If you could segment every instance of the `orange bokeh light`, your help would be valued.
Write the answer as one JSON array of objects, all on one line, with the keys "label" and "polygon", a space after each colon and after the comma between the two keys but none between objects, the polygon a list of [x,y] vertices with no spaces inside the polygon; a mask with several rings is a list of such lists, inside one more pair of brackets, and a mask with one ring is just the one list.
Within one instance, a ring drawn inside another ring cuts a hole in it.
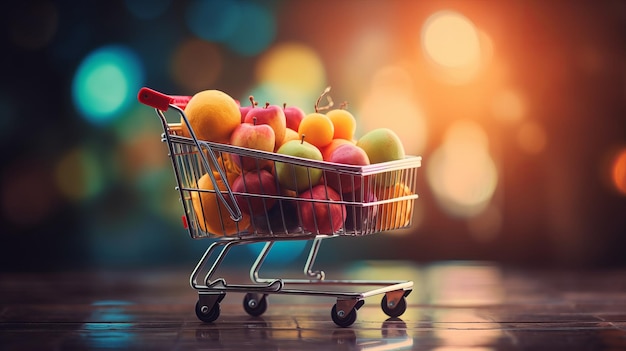
[{"label": "orange bokeh light", "polygon": [[473,65],[480,59],[480,44],[478,32],[472,23],[465,16],[453,11],[441,11],[434,14],[428,19],[424,25],[422,35],[422,42],[426,55],[437,64],[448,67],[461,67]]},{"label": "orange bokeh light", "polygon": [[407,154],[420,154],[425,148],[427,137],[426,119],[420,107],[416,102],[413,95],[412,80],[410,76],[404,69],[394,66],[386,66],[376,72],[372,79],[369,93],[363,99],[356,114],[357,122],[357,137],[372,129],[384,127],[394,130],[402,141]]},{"label": "orange bokeh light", "polygon": [[611,177],[613,185],[620,194],[626,196],[626,147],[620,150],[615,158],[612,163],[611,172]]},{"label": "orange bokeh light", "polygon": [[[308,46],[297,42],[285,42],[272,47],[261,56],[255,68],[255,75],[258,84],[272,87],[276,90],[275,94],[285,101],[290,101],[292,105],[299,105],[304,108],[303,97],[313,97],[317,97],[326,86],[326,74],[325,67],[317,52]],[[307,112],[311,112],[307,107]]]},{"label": "orange bokeh light", "polygon": [[452,215],[468,218],[478,215],[487,207],[495,191],[498,181],[498,171],[494,161],[488,151],[488,140],[485,132],[477,123],[469,121],[458,121],[451,126],[446,133],[443,144],[430,155],[426,171],[427,180],[434,193],[437,200],[444,210]]},{"label": "orange bokeh light", "polygon": [[444,10],[432,14],[423,25],[421,32],[421,45],[424,55],[432,65],[433,73],[437,74],[438,78],[449,84],[455,85],[467,83],[475,77],[482,67],[490,61],[493,53],[493,44],[491,39],[484,31],[479,31],[469,19],[460,13],[449,10]]}]

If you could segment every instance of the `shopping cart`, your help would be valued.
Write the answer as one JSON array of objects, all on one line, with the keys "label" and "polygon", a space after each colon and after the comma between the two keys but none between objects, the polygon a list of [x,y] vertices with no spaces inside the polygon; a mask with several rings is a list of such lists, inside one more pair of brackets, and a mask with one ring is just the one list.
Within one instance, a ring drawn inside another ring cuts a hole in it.
[{"label": "shopping cart", "polygon": [[[363,166],[354,166],[307,159],[201,140],[197,138],[184,112],[186,97],[167,95],[145,87],[138,92],[138,101],[155,109],[163,128],[162,140],[167,144],[184,213],[181,220],[193,239],[214,238],[190,275],[190,284],[199,294],[195,309],[197,317],[203,322],[213,322],[220,316],[220,303],[228,292],[244,293],[243,308],[251,316],[261,316],[267,310],[267,295],[274,294],[321,296],[337,299],[331,310],[331,318],[339,327],[351,326],[357,318],[357,311],[369,297],[382,294],[381,309],[389,317],[400,317],[407,308],[405,297],[412,291],[413,281],[353,280],[327,280],[324,272],[313,268],[322,240],[343,236],[361,236],[410,227],[416,198],[417,170],[421,165],[421,157],[409,156],[401,160]],[[275,242],[289,240],[305,240],[310,242],[310,250],[304,266],[304,278],[262,278],[259,271]],[[265,243],[249,271],[250,283],[227,283],[225,278],[214,276],[232,247],[253,243]],[[233,179],[242,173],[235,162],[237,158],[256,165],[250,172],[276,174],[278,168],[291,170],[294,181],[305,179],[305,189],[295,190],[284,182],[274,181],[269,192],[251,185],[243,191],[233,188]],[[169,124],[165,111],[175,110],[179,122]],[[321,197],[310,195],[313,188],[327,194]],[[184,137],[181,127],[185,123],[190,135]],[[323,174],[315,184],[312,174]]]}]

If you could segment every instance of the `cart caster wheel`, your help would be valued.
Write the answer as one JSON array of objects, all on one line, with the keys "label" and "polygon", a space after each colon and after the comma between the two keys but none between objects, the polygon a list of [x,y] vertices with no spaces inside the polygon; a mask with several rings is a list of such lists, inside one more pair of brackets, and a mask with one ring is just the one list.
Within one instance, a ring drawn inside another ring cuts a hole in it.
[{"label": "cart caster wheel", "polygon": [[210,323],[214,321],[219,317],[220,313],[220,307],[219,303],[215,303],[211,309],[209,306],[203,305],[198,301],[195,308],[196,315],[198,319],[204,322]]},{"label": "cart caster wheel", "polygon": [[355,307],[350,312],[346,313],[345,311],[337,311],[337,306],[336,304],[332,306],[331,314],[331,318],[335,324],[341,327],[347,327],[351,325],[355,322],[357,317],[357,312]]},{"label": "cart caster wheel", "polygon": [[257,317],[262,315],[267,309],[267,303],[266,294],[260,295],[262,294],[248,293],[244,297],[243,304],[244,310],[251,316]]},{"label": "cart caster wheel", "polygon": [[388,316],[394,318],[401,316],[406,310],[407,306],[405,297],[400,298],[397,303],[396,306],[389,306],[387,296],[385,295],[382,299],[381,303],[381,307],[384,313]]}]

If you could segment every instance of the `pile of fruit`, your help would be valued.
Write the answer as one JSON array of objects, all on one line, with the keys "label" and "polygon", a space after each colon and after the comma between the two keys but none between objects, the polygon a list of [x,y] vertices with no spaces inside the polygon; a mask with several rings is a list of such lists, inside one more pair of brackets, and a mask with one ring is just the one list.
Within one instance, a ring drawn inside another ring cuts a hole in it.
[{"label": "pile of fruit", "polygon": [[[232,235],[250,227],[256,228],[275,219],[295,219],[303,231],[321,234],[333,234],[349,225],[358,229],[360,219],[356,206],[345,205],[345,201],[370,202],[412,195],[411,189],[398,178],[388,174],[383,178],[360,177],[353,174],[339,174],[313,167],[259,157],[250,157],[248,153],[220,154],[220,163],[225,165],[224,174],[227,179],[222,179],[219,172],[212,170],[215,184],[206,173],[197,182],[197,187],[210,192],[192,192],[192,203],[202,231],[220,235]],[[276,154],[346,165],[362,166],[403,159],[406,153],[398,136],[388,128],[374,129],[359,137],[355,136],[357,123],[355,118],[346,108],[345,103],[333,110],[331,98],[325,107],[319,107],[321,99],[329,92],[328,87],[316,102],[314,111],[309,113],[296,106],[265,104],[260,107],[251,95],[249,104],[243,105],[221,90],[207,90],[196,93],[186,103],[184,111],[191,128],[198,139]],[[409,223],[412,212],[412,201],[385,202],[368,209],[367,217],[376,218],[376,229],[383,230],[403,227]],[[232,221],[224,204],[217,197],[214,191],[226,191],[226,184],[230,185],[243,216],[239,222]],[[286,206],[275,206],[279,200],[273,196],[286,196],[300,201],[298,206],[292,206],[293,213],[286,213]],[[181,120],[182,136],[191,136],[186,124]]]}]

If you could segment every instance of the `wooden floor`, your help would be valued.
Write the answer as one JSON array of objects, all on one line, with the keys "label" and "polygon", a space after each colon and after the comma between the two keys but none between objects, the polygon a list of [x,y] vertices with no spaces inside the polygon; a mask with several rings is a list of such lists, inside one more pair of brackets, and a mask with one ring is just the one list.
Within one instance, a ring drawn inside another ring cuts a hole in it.
[{"label": "wooden floor", "polygon": [[[38,274],[0,274],[0,350],[73,350],[108,349],[171,350],[432,350],[626,350],[626,271],[610,270],[589,272],[531,271],[508,269],[485,263],[441,263],[421,266],[402,262],[360,262],[340,272],[351,279],[408,279],[416,284],[407,299],[408,308],[400,318],[389,318],[381,309],[381,295],[369,296],[358,311],[356,322],[347,328],[338,327],[329,316],[335,297],[269,294],[267,311],[260,317],[250,317],[242,307],[243,294],[230,292],[220,304],[221,314],[214,323],[203,323],[197,319],[194,310],[198,295],[188,284],[188,271],[175,269],[167,270]],[[356,286],[348,286],[349,291],[359,291]]]}]

